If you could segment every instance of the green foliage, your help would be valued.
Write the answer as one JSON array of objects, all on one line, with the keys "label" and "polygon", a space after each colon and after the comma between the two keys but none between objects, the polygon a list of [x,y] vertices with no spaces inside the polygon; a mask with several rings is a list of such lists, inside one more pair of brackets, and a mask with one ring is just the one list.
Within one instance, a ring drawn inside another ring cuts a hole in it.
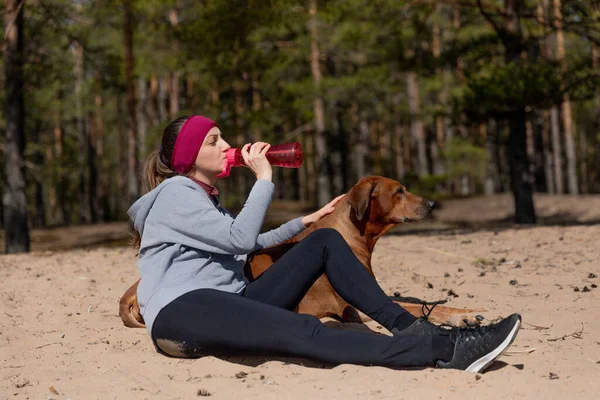
[{"label": "green foliage", "polygon": [[446,143],[443,150],[443,157],[445,161],[446,169],[448,178],[452,179],[466,176],[475,180],[481,182],[485,176],[486,171],[487,153],[484,149],[480,148],[461,138],[454,138]]},{"label": "green foliage", "polygon": [[[135,78],[158,79],[180,73],[180,114],[203,113],[216,119],[228,140],[258,132],[264,140],[279,140],[290,130],[312,123],[315,94],[324,98],[327,128],[333,127],[332,109],[339,108],[348,146],[355,145],[359,122],[384,123],[387,130],[404,129],[419,116],[429,134],[434,134],[436,116],[458,132],[457,125],[464,125],[464,136],[447,142],[441,152],[444,175],[406,176],[406,182],[414,191],[433,196],[444,182],[466,175],[479,183],[486,169],[486,151],[475,145],[480,138],[468,135],[470,125],[494,118],[501,120],[518,108],[542,110],[560,102],[566,92],[573,99],[578,128],[593,142],[597,128],[597,105],[589,101],[600,88],[600,74],[592,66],[591,47],[599,38],[597,2],[563,0],[567,56],[562,65],[539,50],[541,44],[555,48],[551,26],[543,28],[534,17],[539,1],[520,2],[521,35],[506,36],[504,19],[493,15],[497,30],[484,17],[474,2],[461,2],[461,6],[404,0],[341,0],[319,1],[315,20],[322,78],[318,88],[311,73],[311,17],[308,12],[308,1],[290,0],[243,1],[239,0],[134,0],[134,36]],[[47,180],[54,183],[60,174],[68,177],[73,213],[77,216],[79,160],[76,101],[79,95],[87,125],[96,114],[95,97],[101,97],[104,151],[98,162],[102,173],[109,176],[111,190],[116,190],[116,176],[126,176],[123,155],[127,149],[126,128],[123,10],[120,0],[82,1],[46,0],[26,4],[25,101],[28,115],[26,138],[41,137],[39,144],[28,143],[28,163],[47,150],[41,143],[53,144],[54,128],[61,128],[63,135],[63,155],[55,161]],[[145,148],[156,149],[169,118],[154,115],[147,132]],[[419,84],[420,107],[418,116],[410,111],[406,72],[416,72]],[[75,93],[74,54],[75,43],[83,48],[84,74],[81,92]],[[404,138],[403,149],[408,148],[407,165],[416,158],[414,139]],[[522,56],[514,61],[506,61],[507,44],[517,44]],[[434,28],[439,28],[441,55],[435,57],[432,44]],[[366,164],[395,163],[375,153]],[[195,78],[193,89],[186,87],[192,74]],[[455,27],[454,14],[459,13],[460,28]],[[0,115],[0,130],[5,126],[5,115]],[[231,199],[240,200],[244,194],[234,194]],[[29,174],[33,179],[39,166]],[[4,90],[0,100],[4,104]]]}]

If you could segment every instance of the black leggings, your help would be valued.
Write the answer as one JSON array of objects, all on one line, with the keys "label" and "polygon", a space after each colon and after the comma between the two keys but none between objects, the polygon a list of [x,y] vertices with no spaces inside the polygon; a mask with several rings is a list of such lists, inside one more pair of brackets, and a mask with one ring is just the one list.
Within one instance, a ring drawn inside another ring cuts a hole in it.
[{"label": "black leggings", "polygon": [[[248,284],[242,295],[210,289],[200,289],[189,292],[172,301],[159,312],[152,329],[152,338],[159,352],[185,357],[195,357],[220,353],[299,356],[335,364],[345,363],[402,367],[416,367],[433,366],[439,354],[437,341],[442,339],[435,336],[415,337],[394,337],[372,333],[363,333],[326,327],[317,318],[292,311],[320,275],[325,273],[336,291],[350,304],[390,330],[394,327],[409,324],[415,319],[402,308],[390,300],[356,257],[343,237],[334,229],[320,229],[313,232],[291,249],[256,280]],[[177,345],[178,351],[162,349],[165,343]]]}]

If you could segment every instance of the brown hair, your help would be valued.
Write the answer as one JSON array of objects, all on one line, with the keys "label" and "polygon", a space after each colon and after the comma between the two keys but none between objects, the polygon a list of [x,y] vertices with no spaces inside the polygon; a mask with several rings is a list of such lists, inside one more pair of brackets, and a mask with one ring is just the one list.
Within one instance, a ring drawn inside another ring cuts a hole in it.
[{"label": "brown hair", "polygon": [[[174,120],[164,129],[162,137],[160,150],[154,150],[148,155],[141,169],[142,180],[145,192],[150,191],[157,187],[160,183],[169,178],[178,175],[171,167],[170,162],[173,152],[176,140],[181,129],[189,116],[183,116]],[[131,243],[133,248],[138,252],[141,244],[141,237],[140,232],[134,229]]]}]

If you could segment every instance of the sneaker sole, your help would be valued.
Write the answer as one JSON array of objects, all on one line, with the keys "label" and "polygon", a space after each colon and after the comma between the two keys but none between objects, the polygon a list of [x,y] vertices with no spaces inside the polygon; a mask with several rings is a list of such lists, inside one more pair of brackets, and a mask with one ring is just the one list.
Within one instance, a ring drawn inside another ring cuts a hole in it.
[{"label": "sneaker sole", "polygon": [[519,319],[506,338],[498,347],[489,353],[474,362],[468,367],[467,366],[466,371],[476,373],[480,372],[487,368],[491,364],[499,357],[503,354],[506,349],[510,346],[516,337],[516,336],[521,324],[521,319]]}]

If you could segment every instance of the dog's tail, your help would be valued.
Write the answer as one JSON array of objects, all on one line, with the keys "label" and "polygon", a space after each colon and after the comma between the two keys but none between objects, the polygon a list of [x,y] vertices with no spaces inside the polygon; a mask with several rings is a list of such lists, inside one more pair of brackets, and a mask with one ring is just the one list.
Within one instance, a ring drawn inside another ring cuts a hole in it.
[{"label": "dog's tail", "polygon": [[119,314],[125,326],[131,328],[145,328],[144,320],[141,314],[140,315],[139,305],[137,301],[137,287],[139,283],[139,280],[127,290],[121,298],[119,302]]}]

